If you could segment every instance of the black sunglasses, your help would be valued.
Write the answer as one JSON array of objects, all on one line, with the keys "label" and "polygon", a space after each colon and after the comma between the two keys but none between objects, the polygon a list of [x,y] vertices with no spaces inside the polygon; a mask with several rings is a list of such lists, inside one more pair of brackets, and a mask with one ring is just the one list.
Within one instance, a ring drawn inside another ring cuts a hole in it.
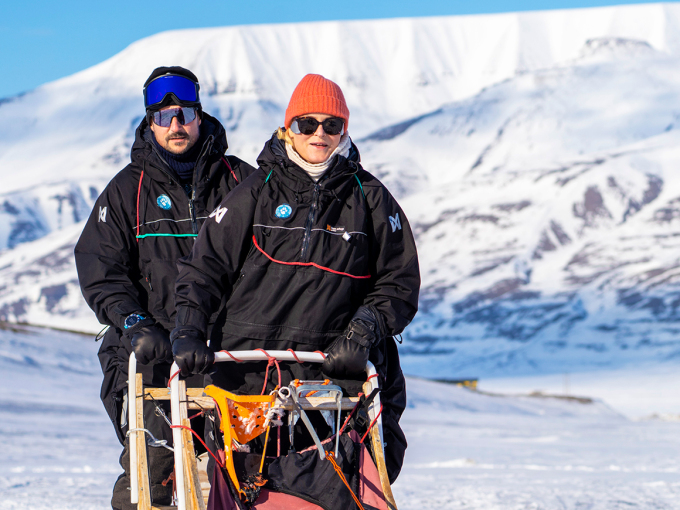
[{"label": "black sunglasses", "polygon": [[330,117],[321,122],[312,117],[303,117],[297,118],[292,122],[290,129],[296,134],[311,135],[315,133],[320,123],[321,124],[325,133],[329,135],[336,135],[344,133],[344,120],[337,117]]},{"label": "black sunglasses", "polygon": [[185,125],[194,121],[197,114],[195,108],[189,107],[181,107],[179,108],[175,108],[157,111],[153,113],[153,120],[156,125],[166,128],[171,126],[172,119],[176,117],[179,124],[181,125]]}]

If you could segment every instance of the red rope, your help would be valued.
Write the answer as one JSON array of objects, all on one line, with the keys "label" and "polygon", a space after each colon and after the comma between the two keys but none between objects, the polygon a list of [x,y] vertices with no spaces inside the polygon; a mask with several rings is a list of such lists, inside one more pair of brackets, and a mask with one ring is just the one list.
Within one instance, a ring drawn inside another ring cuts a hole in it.
[{"label": "red rope", "polygon": [[179,429],[189,430],[201,443],[205,447],[207,452],[214,458],[216,462],[221,468],[225,467],[215,454],[209,449],[205,443],[201,438],[194,430],[189,427],[184,426],[180,425],[171,425],[170,428],[174,429],[178,428]]},{"label": "red rope", "polygon": [[377,374],[374,374],[368,377],[367,380],[368,381],[373,378],[376,377],[378,377],[379,374],[375,373]]},{"label": "red rope", "polygon": [[142,180],[143,180],[144,170],[142,170],[141,173],[138,188],[137,198],[136,205],[136,225],[137,223],[136,230],[137,230],[136,235],[136,240],[138,244],[139,242],[139,235],[140,223],[139,206],[139,202],[141,190]]},{"label": "red rope", "polygon": [[295,352],[295,351],[289,348],[289,349],[286,350],[288,351],[292,354],[294,358],[298,363],[302,363],[302,361],[300,361]]},{"label": "red rope", "polygon": [[383,406],[381,402],[381,406],[380,410],[375,418],[371,423],[363,437],[361,438],[360,443],[363,443],[370,430],[371,430],[380,416],[383,410]]},{"label": "red rope", "polygon": [[320,351],[317,350],[312,352],[316,353],[321,354],[324,359],[328,356],[324,353]]},{"label": "red rope", "polygon": [[243,362],[243,360],[241,360],[232,355],[229,351],[225,350],[221,350],[223,351],[218,351],[220,352],[228,354],[234,361],[239,362]]},{"label": "red rope", "polygon": [[227,159],[223,156],[222,155],[222,160],[229,169],[231,174],[238,185],[239,181],[234,172]]},{"label": "red rope", "polygon": [[266,394],[265,393],[268,380],[268,373],[271,366],[275,365],[277,369],[278,379],[278,387],[281,388],[281,376],[280,367],[278,361],[262,348],[254,349],[260,351],[266,355],[268,359],[268,363],[266,369],[263,387],[261,394],[262,395]]},{"label": "red rope", "polygon": [[[350,413],[347,417],[342,426],[339,430],[337,434],[341,436],[343,432],[350,420],[353,415],[361,402],[360,399],[355,405]],[[358,396],[361,397],[363,393],[359,393]]]},{"label": "red rope", "polygon": [[319,265],[315,263],[311,262],[286,262],[275,259],[266,253],[258,244],[254,235],[253,235],[252,239],[254,246],[272,262],[284,265],[295,266],[308,266],[314,267],[318,269],[342,276],[345,276],[356,279],[366,279],[371,278],[371,275],[359,276],[353,275],[351,274],[333,270],[327,267]]},{"label": "red rope", "polygon": [[204,411],[202,409],[201,411],[190,417],[187,419],[191,420],[200,416],[204,415]]},{"label": "red rope", "polygon": [[167,387],[170,387],[171,383],[171,381],[180,373],[180,369],[173,374],[171,376],[168,381]]}]

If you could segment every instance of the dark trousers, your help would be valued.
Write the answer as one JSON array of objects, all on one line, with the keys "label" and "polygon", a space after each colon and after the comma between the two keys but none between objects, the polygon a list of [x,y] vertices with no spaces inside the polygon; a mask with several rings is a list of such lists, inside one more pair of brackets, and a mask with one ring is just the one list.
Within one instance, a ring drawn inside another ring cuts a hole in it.
[{"label": "dark trousers", "polygon": [[[170,505],[173,491],[173,483],[169,478],[173,472],[174,466],[173,452],[163,447],[151,447],[147,445],[148,468],[152,503],[159,505]],[[120,463],[124,471],[117,480],[114,486],[111,504],[114,510],[135,510],[138,506],[130,503],[130,474],[129,437],[125,441],[123,452],[120,457]],[[169,426],[156,410],[154,403],[150,401],[144,401],[144,428],[148,429],[157,440],[167,440],[168,446],[172,446],[172,433]],[[157,403],[169,415],[169,406],[167,402]],[[145,433],[147,442],[150,438]],[[127,431],[127,426],[123,429]]]}]

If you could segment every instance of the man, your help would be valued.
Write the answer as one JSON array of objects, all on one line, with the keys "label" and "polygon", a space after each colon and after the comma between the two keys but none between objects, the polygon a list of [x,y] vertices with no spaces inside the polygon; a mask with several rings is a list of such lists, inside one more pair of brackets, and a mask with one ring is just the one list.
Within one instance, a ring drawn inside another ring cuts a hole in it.
[{"label": "man", "polygon": [[[126,402],[127,365],[130,352],[135,352],[145,385],[163,387],[168,383],[172,351],[168,334],[175,322],[174,287],[177,272],[176,261],[190,252],[201,225],[229,191],[255,170],[234,156],[224,156],[227,146],[225,130],[219,121],[202,111],[197,77],[182,67],[162,67],[155,69],[144,84],[146,115],[139,125],[131,154],[131,163],[115,176],[99,197],[75,249],[76,262],[82,293],[102,324],[110,325],[98,353],[104,374],[101,397],[124,448],[120,464],[126,469],[114,486],[112,508],[122,510],[137,508],[130,501]],[[173,466],[172,451],[162,448],[148,448],[152,499],[157,506],[171,503]],[[145,403],[144,418],[146,427],[156,438],[171,441],[171,431],[152,403]]]}]

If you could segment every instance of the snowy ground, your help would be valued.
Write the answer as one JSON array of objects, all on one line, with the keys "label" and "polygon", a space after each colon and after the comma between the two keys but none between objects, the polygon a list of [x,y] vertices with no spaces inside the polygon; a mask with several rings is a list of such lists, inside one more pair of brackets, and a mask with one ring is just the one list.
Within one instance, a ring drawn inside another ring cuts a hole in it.
[{"label": "snowy ground", "polygon": [[[631,420],[615,408],[618,402],[624,403],[626,416],[646,416],[655,412],[672,414],[678,399],[670,391],[653,400],[658,388],[654,379],[637,385],[637,369],[621,370],[612,374],[570,375],[569,393],[584,395],[599,393],[608,402],[580,403],[574,400],[517,396],[492,396],[418,379],[409,379],[409,407],[402,420],[409,442],[405,467],[394,489],[400,509],[555,509],[680,508],[680,448],[680,421]],[[22,332],[0,331],[0,506],[1,510],[32,508],[49,510],[107,509],[110,489],[119,471],[117,460],[120,449],[98,397],[100,377],[96,353],[98,345],[88,336],[33,329]],[[527,390],[564,391],[564,375],[549,377],[482,381],[481,389],[513,393]],[[654,373],[672,376],[671,367],[646,367],[651,378]],[[623,399],[634,387],[641,393],[637,401]]]},{"label": "snowy ground", "polygon": [[412,380],[408,389],[412,406],[403,418],[409,445],[404,470],[396,485],[395,496],[402,509],[565,509],[680,508],[680,460],[677,455],[680,444],[680,422],[632,421],[600,402],[586,404],[553,398],[519,397],[490,397],[433,383]]},{"label": "snowy ground", "polygon": [[0,509],[27,509],[72,510],[106,508],[112,485],[119,472],[117,461],[120,450],[114,431],[99,399],[101,372],[96,354],[98,347],[92,337],[35,329],[21,334],[0,330]]}]

